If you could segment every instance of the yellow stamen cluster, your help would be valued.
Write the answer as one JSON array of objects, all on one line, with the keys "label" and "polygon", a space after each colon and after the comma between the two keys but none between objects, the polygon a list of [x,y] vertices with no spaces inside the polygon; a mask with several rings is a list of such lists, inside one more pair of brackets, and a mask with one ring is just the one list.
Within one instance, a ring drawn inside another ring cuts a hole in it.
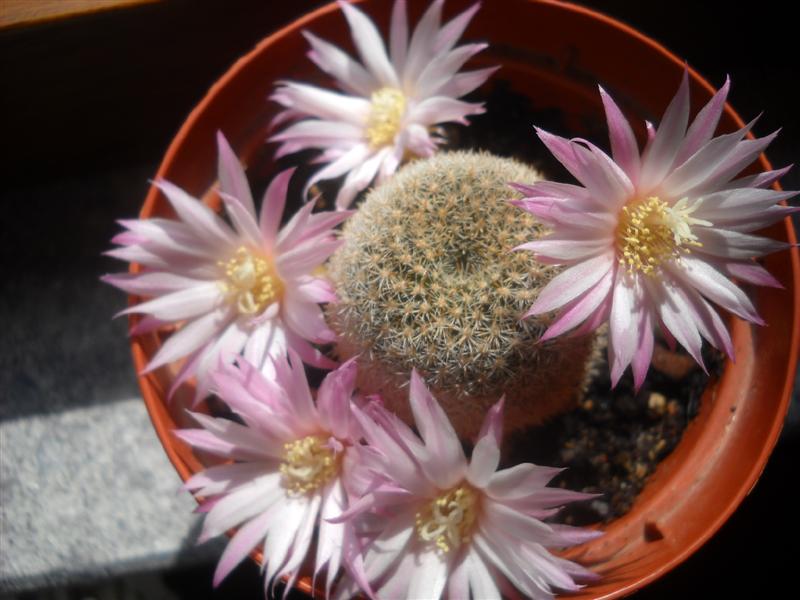
[{"label": "yellow stamen cluster", "polygon": [[416,514],[416,530],[419,537],[422,541],[435,544],[437,551],[445,554],[458,549],[462,543],[468,542],[476,519],[478,496],[469,486],[463,485],[452,489],[441,495],[434,500],[423,510]]},{"label": "yellow stamen cluster", "polygon": [[649,276],[666,261],[679,258],[681,254],[690,252],[689,246],[702,246],[691,232],[689,225],[694,224],[710,225],[710,223],[689,216],[692,210],[679,206],[680,202],[673,208],[657,197],[650,197],[643,201],[625,206],[620,214],[617,230],[617,244],[619,255],[619,263],[627,268],[628,272],[638,271]]},{"label": "yellow stamen cluster", "polygon": [[280,471],[282,475],[282,485],[293,495],[301,495],[315,491],[326,484],[339,473],[340,457],[327,444],[327,439],[322,436],[309,436],[284,445],[285,452],[283,461],[280,466]]},{"label": "yellow stamen cluster", "polygon": [[221,285],[241,314],[252,315],[260,313],[276,300],[282,291],[282,283],[275,273],[274,268],[270,261],[264,257],[254,253],[243,246],[238,248],[235,255],[227,261],[220,261],[218,265],[224,269],[225,277]]},{"label": "yellow stamen cluster", "polygon": [[406,99],[404,94],[396,88],[384,87],[371,94],[371,110],[367,122],[367,126],[365,134],[371,148],[377,148],[391,144],[399,130],[406,107]]}]

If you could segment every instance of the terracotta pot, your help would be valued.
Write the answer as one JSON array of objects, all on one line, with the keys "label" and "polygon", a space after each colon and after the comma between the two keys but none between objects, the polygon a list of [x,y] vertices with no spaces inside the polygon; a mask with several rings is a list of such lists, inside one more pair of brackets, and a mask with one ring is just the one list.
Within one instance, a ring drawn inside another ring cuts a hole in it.
[{"label": "terracotta pot", "polygon": [[[722,377],[705,391],[698,416],[689,424],[677,449],[661,463],[629,513],[606,527],[604,537],[569,552],[568,556],[593,565],[606,576],[573,598],[613,598],[623,596],[658,578],[691,555],[721,526],[756,482],[778,437],[791,395],[800,335],[800,266],[797,249],[768,256],[764,264],[787,289],[749,289],[761,313],[768,317],[770,327],[753,327],[736,318],[731,322],[737,361],[726,363]],[[492,43],[475,64],[504,66],[496,76],[508,80],[516,91],[527,94],[537,108],[559,107],[578,134],[587,119],[604,119],[596,87],[598,82],[618,100],[628,115],[657,120],[672,96],[684,68],[683,61],[647,37],[614,20],[590,10],[554,1],[510,0],[480,11],[463,37],[468,40],[482,39]],[[156,176],[170,180],[199,197],[205,196],[215,183],[216,161],[215,131],[222,130],[245,162],[262,164],[274,147],[264,147],[267,125],[278,106],[265,100],[276,80],[287,78],[325,82],[305,55],[308,45],[299,33],[304,28],[347,49],[353,47],[343,17],[334,3],[311,13],[261,42],[254,50],[231,67],[189,116],[169,148]],[[198,457],[169,433],[184,423],[180,399],[168,407],[164,400],[170,374],[164,370],[139,378],[144,399],[158,434],[171,461],[184,480],[203,467]],[[131,339],[137,372],[142,369],[161,341],[156,333]],[[690,70],[694,110],[711,97],[714,89],[698,74]],[[391,2],[363,2],[363,8],[387,32]],[[168,214],[166,201],[151,187],[140,217]],[[771,237],[795,243],[795,234],[789,219],[765,232]],[[739,116],[727,105],[719,130],[728,132],[744,125]],[[472,0],[449,0],[444,8],[450,16],[472,4]],[[411,22],[416,22],[426,3],[411,2]],[[772,168],[762,155],[758,169]],[[309,579],[300,581],[299,588],[310,591]],[[538,24],[532,37],[529,23]]]}]

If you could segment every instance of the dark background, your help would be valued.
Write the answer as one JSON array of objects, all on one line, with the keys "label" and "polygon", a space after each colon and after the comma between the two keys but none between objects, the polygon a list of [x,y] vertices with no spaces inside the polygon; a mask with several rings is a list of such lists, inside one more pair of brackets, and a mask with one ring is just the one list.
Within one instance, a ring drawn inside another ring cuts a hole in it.
[{"label": "dark background", "polygon": [[[213,82],[260,39],[322,1],[300,0],[291,3],[262,0],[165,0],[160,3],[45,24],[0,31],[0,107],[4,154],[1,161],[3,221],[0,261],[4,283],[0,307],[0,318],[22,322],[29,336],[38,336],[51,309],[49,303],[71,297],[70,302],[96,303],[98,311],[109,312],[122,301],[111,292],[102,291],[96,276],[119,267],[100,255],[117,229],[113,219],[135,216],[170,139]],[[782,133],[767,153],[775,166],[798,161],[800,135],[796,24],[776,1],[747,3],[672,1],[601,0],[582,2],[638,28],[683,58],[718,88],[728,73],[734,83],[728,100],[746,120],[765,110],[753,133],[760,136],[783,126]],[[787,487],[796,473],[797,425],[787,428],[758,485],[722,530],[687,562],[634,597],[642,599],[741,595],[751,586],[764,598],[783,591],[783,580],[792,581],[793,552],[778,551],[778,544],[792,541],[796,527],[795,503]],[[211,591],[212,564],[200,569],[170,571],[164,577],[169,586],[183,598],[259,598],[263,590],[257,567],[249,563],[241,567],[215,592]],[[127,367],[100,355],[91,364],[100,373]],[[33,403],[0,409],[22,413],[48,409]],[[795,170],[783,179],[784,188],[800,189],[800,178]],[[36,317],[28,317],[41,296],[46,296]],[[5,355],[0,365],[13,370],[14,362]],[[490,10],[502,0],[487,0],[482,10]],[[40,290],[36,300],[27,295],[32,286]],[[53,272],[70,282],[53,283]]]}]

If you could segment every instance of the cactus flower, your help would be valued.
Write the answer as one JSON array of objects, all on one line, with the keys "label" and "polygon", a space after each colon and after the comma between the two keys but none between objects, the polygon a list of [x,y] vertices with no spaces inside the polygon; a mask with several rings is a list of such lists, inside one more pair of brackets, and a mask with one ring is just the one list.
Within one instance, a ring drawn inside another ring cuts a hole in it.
[{"label": "cactus flower", "polygon": [[266,378],[243,359],[238,365],[224,365],[212,374],[213,388],[244,423],[192,413],[202,428],[178,430],[175,435],[193,447],[236,462],[211,467],[189,478],[184,487],[205,499],[198,510],[206,514],[200,541],[222,534],[231,528],[241,526],[228,544],[213,576],[215,586],[257,546],[263,545],[265,581],[268,586],[278,577],[289,576],[287,589],[291,587],[308,553],[316,530],[315,576],[326,567],[326,590],[330,588],[340,569],[348,543],[348,525],[327,522],[347,508],[345,478],[353,445],[359,438],[358,424],[351,414],[356,365],[350,361],[328,374],[321,385],[314,403],[299,357],[290,351],[291,365],[284,357],[274,360],[274,378]]},{"label": "cactus flower", "polygon": [[392,12],[388,55],[378,30],[365,14],[346,2],[339,3],[350,28],[362,63],[354,60],[340,49],[308,32],[303,32],[312,47],[308,57],[335,79],[344,93],[330,91],[302,83],[286,82],[277,88],[272,98],[287,109],[278,114],[277,122],[301,119],[270,139],[281,144],[276,154],[280,156],[307,149],[323,149],[319,162],[328,163],[309,180],[306,190],[316,182],[346,175],[336,201],[338,209],[347,208],[358,192],[364,189],[375,179],[380,182],[393,173],[407,155],[429,157],[435,152],[438,141],[431,129],[436,124],[448,122],[467,123],[466,116],[483,113],[482,105],[456,100],[482,84],[495,69],[488,68],[458,73],[463,64],[473,55],[485,48],[485,44],[454,45],[478,8],[476,4],[444,25],[440,25],[443,0],[434,0],[409,38],[405,0],[396,0]]},{"label": "cactus flower", "polygon": [[128,230],[112,240],[122,246],[107,253],[112,256],[144,266],[142,273],[107,275],[103,280],[131,294],[152,298],[121,312],[148,315],[134,333],[170,323],[181,323],[147,364],[147,372],[186,356],[169,394],[193,375],[197,380],[196,401],[208,392],[208,373],[221,357],[228,358],[242,352],[249,362],[268,369],[272,366],[266,358],[282,356],[289,347],[296,350],[307,363],[328,368],[336,365],[309,344],[331,342],[335,336],[325,323],[319,304],[336,299],[330,282],[312,274],[340,244],[332,229],[350,214],[346,212],[311,213],[313,202],[306,205],[279,231],[291,170],[279,174],[267,189],[258,219],[247,180],[241,165],[222,134],[218,134],[220,194],[232,227],[200,201],[167,181],[155,182],[177,215],[177,219],[153,218],[120,222]]},{"label": "cactus flower", "polygon": [[469,463],[451,422],[415,371],[411,375],[409,399],[421,440],[407,425],[376,403],[355,412],[369,446],[359,448],[359,468],[368,471],[375,482],[341,519],[356,521],[356,530],[367,531],[370,524],[380,523],[377,534],[364,545],[361,562],[354,561],[350,575],[336,591],[335,598],[349,598],[359,586],[373,597],[399,599],[475,598],[500,600],[502,594],[515,596],[511,586],[529,598],[552,598],[556,590],[576,591],[582,587],[578,582],[598,579],[595,574],[575,563],[551,554],[547,548],[572,546],[597,537],[599,532],[544,522],[566,503],[594,496],[546,485],[560,470],[526,463],[498,471],[502,433],[503,400],[489,410]]},{"label": "cactus flower", "polygon": [[685,72],[678,91],[669,105],[657,130],[647,123],[648,141],[641,156],[631,126],[610,96],[600,89],[610,133],[611,157],[586,139],[565,139],[537,129],[540,139],[581,185],[547,182],[514,185],[526,197],[512,202],[552,227],[549,237],[521,245],[518,249],[532,251],[540,261],[569,267],[549,283],[530,308],[528,316],[561,309],[542,339],[546,340],[576,328],[576,332],[591,331],[607,320],[610,325],[609,361],[614,386],[630,363],[637,389],[642,385],[652,357],[655,327],[660,325],[668,341],[677,340],[702,367],[702,338],[733,357],[730,334],[712,302],[741,318],[760,325],[764,323],[750,299],[730,278],[749,284],[780,287],[779,283],[753,259],[787,247],[785,243],[751,234],[798,209],[775,205],[797,193],[766,189],[788,170],[784,169],[734,178],[764,150],[778,132],[756,139],[746,139],[754,122],[733,133],[712,137],[721,116],[729,87],[727,81],[689,125],[689,75]]}]

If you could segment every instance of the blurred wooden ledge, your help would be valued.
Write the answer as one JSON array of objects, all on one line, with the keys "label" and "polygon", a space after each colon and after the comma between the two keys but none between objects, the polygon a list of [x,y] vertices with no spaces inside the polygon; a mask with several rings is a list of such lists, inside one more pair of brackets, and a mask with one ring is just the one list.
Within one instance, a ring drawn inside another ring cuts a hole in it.
[{"label": "blurred wooden ledge", "polygon": [[20,27],[69,18],[104,11],[126,8],[139,5],[153,3],[161,0],[0,0],[0,29]]}]

